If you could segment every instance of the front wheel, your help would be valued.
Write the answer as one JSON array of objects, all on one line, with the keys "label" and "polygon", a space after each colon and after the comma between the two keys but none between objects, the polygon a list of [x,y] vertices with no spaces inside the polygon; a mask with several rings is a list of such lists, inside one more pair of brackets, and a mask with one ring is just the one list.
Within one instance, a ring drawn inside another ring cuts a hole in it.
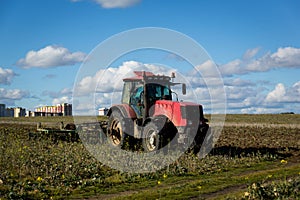
[{"label": "front wheel", "polygon": [[208,132],[209,128],[209,127],[206,123],[206,125],[199,127],[197,133],[196,137],[195,137],[193,142],[190,148],[190,149],[195,155],[199,153],[201,149],[201,147],[205,148],[204,146],[206,145],[203,145],[207,143],[211,144],[212,143],[204,140],[207,139],[205,140],[212,138],[210,137],[206,137],[210,134]]},{"label": "front wheel", "polygon": [[144,136],[143,141],[143,145],[144,151],[148,152],[152,152],[158,150],[160,146],[160,135],[159,133],[160,131],[157,125],[151,122],[145,126],[143,133]]}]

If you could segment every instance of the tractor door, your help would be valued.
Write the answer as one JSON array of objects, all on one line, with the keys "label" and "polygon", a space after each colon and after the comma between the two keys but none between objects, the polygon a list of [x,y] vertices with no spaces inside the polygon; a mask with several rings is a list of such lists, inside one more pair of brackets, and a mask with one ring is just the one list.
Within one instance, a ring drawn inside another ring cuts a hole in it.
[{"label": "tractor door", "polygon": [[135,111],[138,118],[142,118],[143,114],[144,102],[144,89],[143,85],[138,85],[133,91],[131,94],[130,99],[130,105],[134,110]]}]

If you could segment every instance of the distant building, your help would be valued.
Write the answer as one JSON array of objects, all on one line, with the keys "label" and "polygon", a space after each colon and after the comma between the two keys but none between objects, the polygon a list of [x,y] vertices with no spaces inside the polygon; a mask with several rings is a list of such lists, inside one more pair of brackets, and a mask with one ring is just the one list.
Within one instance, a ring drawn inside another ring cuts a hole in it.
[{"label": "distant building", "polygon": [[58,104],[54,106],[42,106],[35,109],[35,113],[31,115],[38,116],[72,116],[72,104],[64,103],[62,104]]},{"label": "distant building", "polygon": [[26,109],[21,107],[12,108],[14,109],[14,117],[24,117],[26,113]]},{"label": "distant building", "polygon": [[63,117],[64,116],[72,116],[72,104],[71,104],[63,103],[65,104],[61,104],[62,108]]},{"label": "distant building", "polygon": [[99,108],[98,111],[98,115],[101,116],[105,116],[107,114],[108,110],[108,108]]},{"label": "distant building", "polygon": [[0,117],[5,117],[6,112],[6,108],[5,104],[0,104]]},{"label": "distant building", "polygon": [[25,117],[31,117],[34,112],[28,111],[26,111]]},{"label": "distant building", "polygon": [[5,116],[8,117],[14,117],[14,108],[6,108],[5,112]]},{"label": "distant building", "polygon": [[0,104],[0,117],[22,117],[26,115],[26,109],[21,107],[8,108],[7,109],[5,104]]}]

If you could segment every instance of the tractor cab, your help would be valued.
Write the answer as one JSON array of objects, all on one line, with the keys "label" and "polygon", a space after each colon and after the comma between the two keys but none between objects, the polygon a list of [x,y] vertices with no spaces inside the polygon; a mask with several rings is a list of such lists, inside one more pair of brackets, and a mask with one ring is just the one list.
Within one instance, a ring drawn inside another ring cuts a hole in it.
[{"label": "tractor cab", "polygon": [[177,84],[172,82],[171,81],[171,77],[162,75],[155,75],[150,72],[145,72],[135,71],[135,77],[127,78],[123,79],[124,83],[122,100],[122,104],[128,104],[135,112],[138,118],[145,118],[149,117],[149,109],[154,105],[157,100],[167,100],[172,101],[172,92],[170,88],[171,86]]}]

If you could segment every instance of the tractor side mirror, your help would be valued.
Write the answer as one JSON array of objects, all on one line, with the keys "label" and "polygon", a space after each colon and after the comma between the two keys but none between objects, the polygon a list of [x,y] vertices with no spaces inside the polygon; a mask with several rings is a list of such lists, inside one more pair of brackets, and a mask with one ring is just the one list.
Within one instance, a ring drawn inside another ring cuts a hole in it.
[{"label": "tractor side mirror", "polygon": [[182,94],[185,95],[186,95],[186,84],[184,82],[182,85]]}]

